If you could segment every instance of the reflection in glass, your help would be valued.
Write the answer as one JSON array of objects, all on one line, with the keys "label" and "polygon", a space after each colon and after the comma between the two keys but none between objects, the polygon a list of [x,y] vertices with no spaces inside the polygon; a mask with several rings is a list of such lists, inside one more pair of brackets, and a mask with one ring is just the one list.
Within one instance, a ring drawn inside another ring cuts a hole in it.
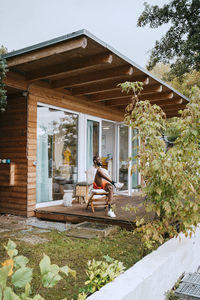
[{"label": "reflection in glass", "polygon": [[122,190],[127,190],[128,188],[128,128],[129,130],[128,126],[123,125],[119,125],[119,181],[125,184],[124,185],[122,188]]},{"label": "reflection in glass", "polygon": [[99,122],[90,120],[87,120],[87,169],[93,165],[93,156],[95,156],[99,155]]},{"label": "reflection in glass", "polygon": [[114,165],[113,161],[115,154],[115,127],[113,123],[108,121],[102,121],[102,158],[103,168],[107,169],[110,176],[113,178],[114,170]]},{"label": "reflection in glass", "polygon": [[74,185],[77,181],[77,149],[78,115],[59,110],[41,106],[38,106],[37,138],[37,203],[55,200],[62,200],[64,195],[64,190],[72,190]]}]

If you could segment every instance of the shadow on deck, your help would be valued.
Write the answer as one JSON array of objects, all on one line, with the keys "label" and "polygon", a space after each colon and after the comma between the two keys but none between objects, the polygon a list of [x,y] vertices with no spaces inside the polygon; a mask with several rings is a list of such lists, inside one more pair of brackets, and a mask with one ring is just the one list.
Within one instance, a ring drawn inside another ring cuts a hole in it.
[{"label": "shadow on deck", "polygon": [[[100,208],[95,208],[95,212],[93,214],[90,207],[87,211],[86,208],[86,204],[79,204],[75,203],[70,207],[66,207],[62,205],[58,205],[39,208],[36,209],[35,212],[36,217],[42,219],[58,221],[63,222],[78,223],[86,221],[102,223],[107,224],[117,225],[129,229],[135,228],[135,223],[134,221],[135,217],[135,213],[132,211],[124,209],[128,207],[138,206],[142,202],[144,198],[138,193],[134,193],[130,196],[119,195],[114,197],[114,207],[116,218],[111,218],[107,216],[107,210]],[[144,215],[144,209],[140,208],[137,214],[140,215]]]}]

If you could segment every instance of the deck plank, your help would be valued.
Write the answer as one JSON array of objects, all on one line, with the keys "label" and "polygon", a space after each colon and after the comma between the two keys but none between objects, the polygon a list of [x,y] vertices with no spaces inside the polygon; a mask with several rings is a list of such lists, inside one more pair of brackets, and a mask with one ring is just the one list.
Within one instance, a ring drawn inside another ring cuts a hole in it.
[{"label": "deck plank", "polygon": [[[36,217],[43,219],[46,219],[64,222],[68,222],[77,223],[85,221],[97,222],[110,224],[117,225],[124,227],[135,227],[135,223],[134,221],[135,217],[135,213],[129,210],[125,210],[126,207],[130,207],[137,206],[143,202],[144,198],[138,193],[134,193],[131,197],[122,195],[114,197],[114,207],[116,218],[111,218],[107,216],[107,211],[103,208],[95,208],[95,212],[93,213],[90,208],[86,210],[86,204],[79,204],[75,203],[70,207],[66,207],[62,205],[57,205],[39,208],[35,209]],[[139,209],[137,215],[144,215],[144,209],[143,207]]]}]

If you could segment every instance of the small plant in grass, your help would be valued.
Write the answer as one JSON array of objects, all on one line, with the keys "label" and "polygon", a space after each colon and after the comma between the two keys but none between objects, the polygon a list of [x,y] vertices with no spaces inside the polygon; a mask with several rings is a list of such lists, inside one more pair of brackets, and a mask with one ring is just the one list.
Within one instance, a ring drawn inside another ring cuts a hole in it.
[{"label": "small plant in grass", "polygon": [[[120,262],[108,256],[104,256],[105,261],[97,261],[93,259],[93,260],[88,261],[87,265],[88,267],[86,272],[87,276],[88,277],[86,282],[85,283],[85,287],[80,290],[83,294],[85,296],[93,293],[101,288],[106,284],[112,281],[118,276],[124,272],[125,268],[122,262]],[[81,300],[86,298],[77,298]]]},{"label": "small plant in grass", "polygon": [[182,279],[184,275],[185,274],[182,274],[175,284],[172,288],[172,289],[165,293],[165,299],[168,300],[179,300],[179,297],[176,297],[174,293],[175,291],[179,286]]},{"label": "small plant in grass", "polygon": [[36,295],[32,295],[31,283],[32,279],[32,274],[33,270],[27,266],[29,259],[22,255],[18,255],[18,251],[16,248],[16,244],[10,239],[5,247],[8,258],[2,263],[2,267],[0,269],[0,300],[40,300],[44,299],[39,293],[39,291],[42,286],[46,288],[53,288],[62,278],[61,274],[69,275],[70,274],[74,277],[76,276],[76,272],[72,270],[67,266],[60,267],[55,264],[51,264],[50,258],[44,254],[42,259],[39,264],[40,268],[41,278],[41,283],[36,293]]},{"label": "small plant in grass", "polygon": [[[138,133],[133,139],[140,138],[140,144],[138,148],[138,153],[136,157],[138,162],[137,167],[141,174],[144,181],[142,190],[146,196],[144,202],[146,213],[144,218],[140,217],[136,218],[137,231],[140,232],[144,246],[149,249],[164,242],[166,237],[171,238],[178,235],[180,231],[187,235],[192,235],[199,221],[200,197],[200,119],[200,101],[197,99],[193,99],[187,104],[185,109],[179,112],[181,117],[168,120],[165,114],[159,106],[151,104],[148,100],[144,101],[140,101],[140,94],[142,90],[142,84],[125,82],[120,84],[122,91],[133,92],[132,102],[126,107],[125,121],[127,125],[138,129]],[[167,134],[173,141],[173,147],[167,147],[164,138]]]}]

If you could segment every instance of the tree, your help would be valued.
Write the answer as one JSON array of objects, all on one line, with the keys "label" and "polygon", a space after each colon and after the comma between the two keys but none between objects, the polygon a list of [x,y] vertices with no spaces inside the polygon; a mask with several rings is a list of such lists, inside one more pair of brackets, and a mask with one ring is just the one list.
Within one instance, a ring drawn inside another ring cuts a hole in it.
[{"label": "tree", "polygon": [[6,75],[7,69],[7,67],[5,59],[2,58],[1,55],[6,53],[7,51],[7,49],[5,47],[1,46],[0,51],[0,112],[1,112],[5,111],[5,108],[7,104],[7,98],[6,93],[5,86],[3,82]]},{"label": "tree", "polygon": [[[126,108],[125,122],[133,128],[138,128],[138,134],[135,138],[140,138],[140,144],[137,157],[138,161],[138,168],[145,182],[145,186],[141,187],[146,196],[144,203],[145,209],[147,213],[144,219],[140,217],[135,220],[138,227],[138,231],[142,233],[142,239],[146,247],[150,248],[156,243],[162,244],[166,237],[177,236],[181,230],[187,237],[189,231],[192,233],[199,220],[200,198],[200,166],[199,162],[200,152],[200,147],[199,143],[200,137],[200,126],[199,122],[200,108],[200,103],[198,99],[192,99],[181,113],[181,118],[166,119],[166,115],[159,106],[155,105],[152,106],[148,100],[144,101],[139,101],[139,93],[142,87],[136,83],[126,83],[121,84],[122,90],[127,91],[133,90],[134,94],[132,103]],[[169,143],[168,139],[173,140],[173,143]]]},{"label": "tree", "polygon": [[200,99],[200,71],[192,70],[191,72],[183,74],[183,75],[179,77],[175,77],[171,78],[170,73],[170,65],[168,64],[166,65],[162,63],[158,63],[151,71],[151,73],[157,77],[163,80],[171,86],[190,99],[196,98],[194,99]]},{"label": "tree", "polygon": [[157,5],[151,6],[144,2],[145,8],[138,20],[137,26],[143,27],[148,24],[152,28],[157,28],[163,24],[170,23],[171,25],[165,36],[162,37],[160,41],[156,41],[155,45],[151,52],[150,60],[147,67],[150,71],[158,62],[168,63],[173,60],[171,67],[171,74],[175,76],[180,76],[186,72],[190,72],[192,70],[200,70],[200,0],[172,0],[161,8]]}]

